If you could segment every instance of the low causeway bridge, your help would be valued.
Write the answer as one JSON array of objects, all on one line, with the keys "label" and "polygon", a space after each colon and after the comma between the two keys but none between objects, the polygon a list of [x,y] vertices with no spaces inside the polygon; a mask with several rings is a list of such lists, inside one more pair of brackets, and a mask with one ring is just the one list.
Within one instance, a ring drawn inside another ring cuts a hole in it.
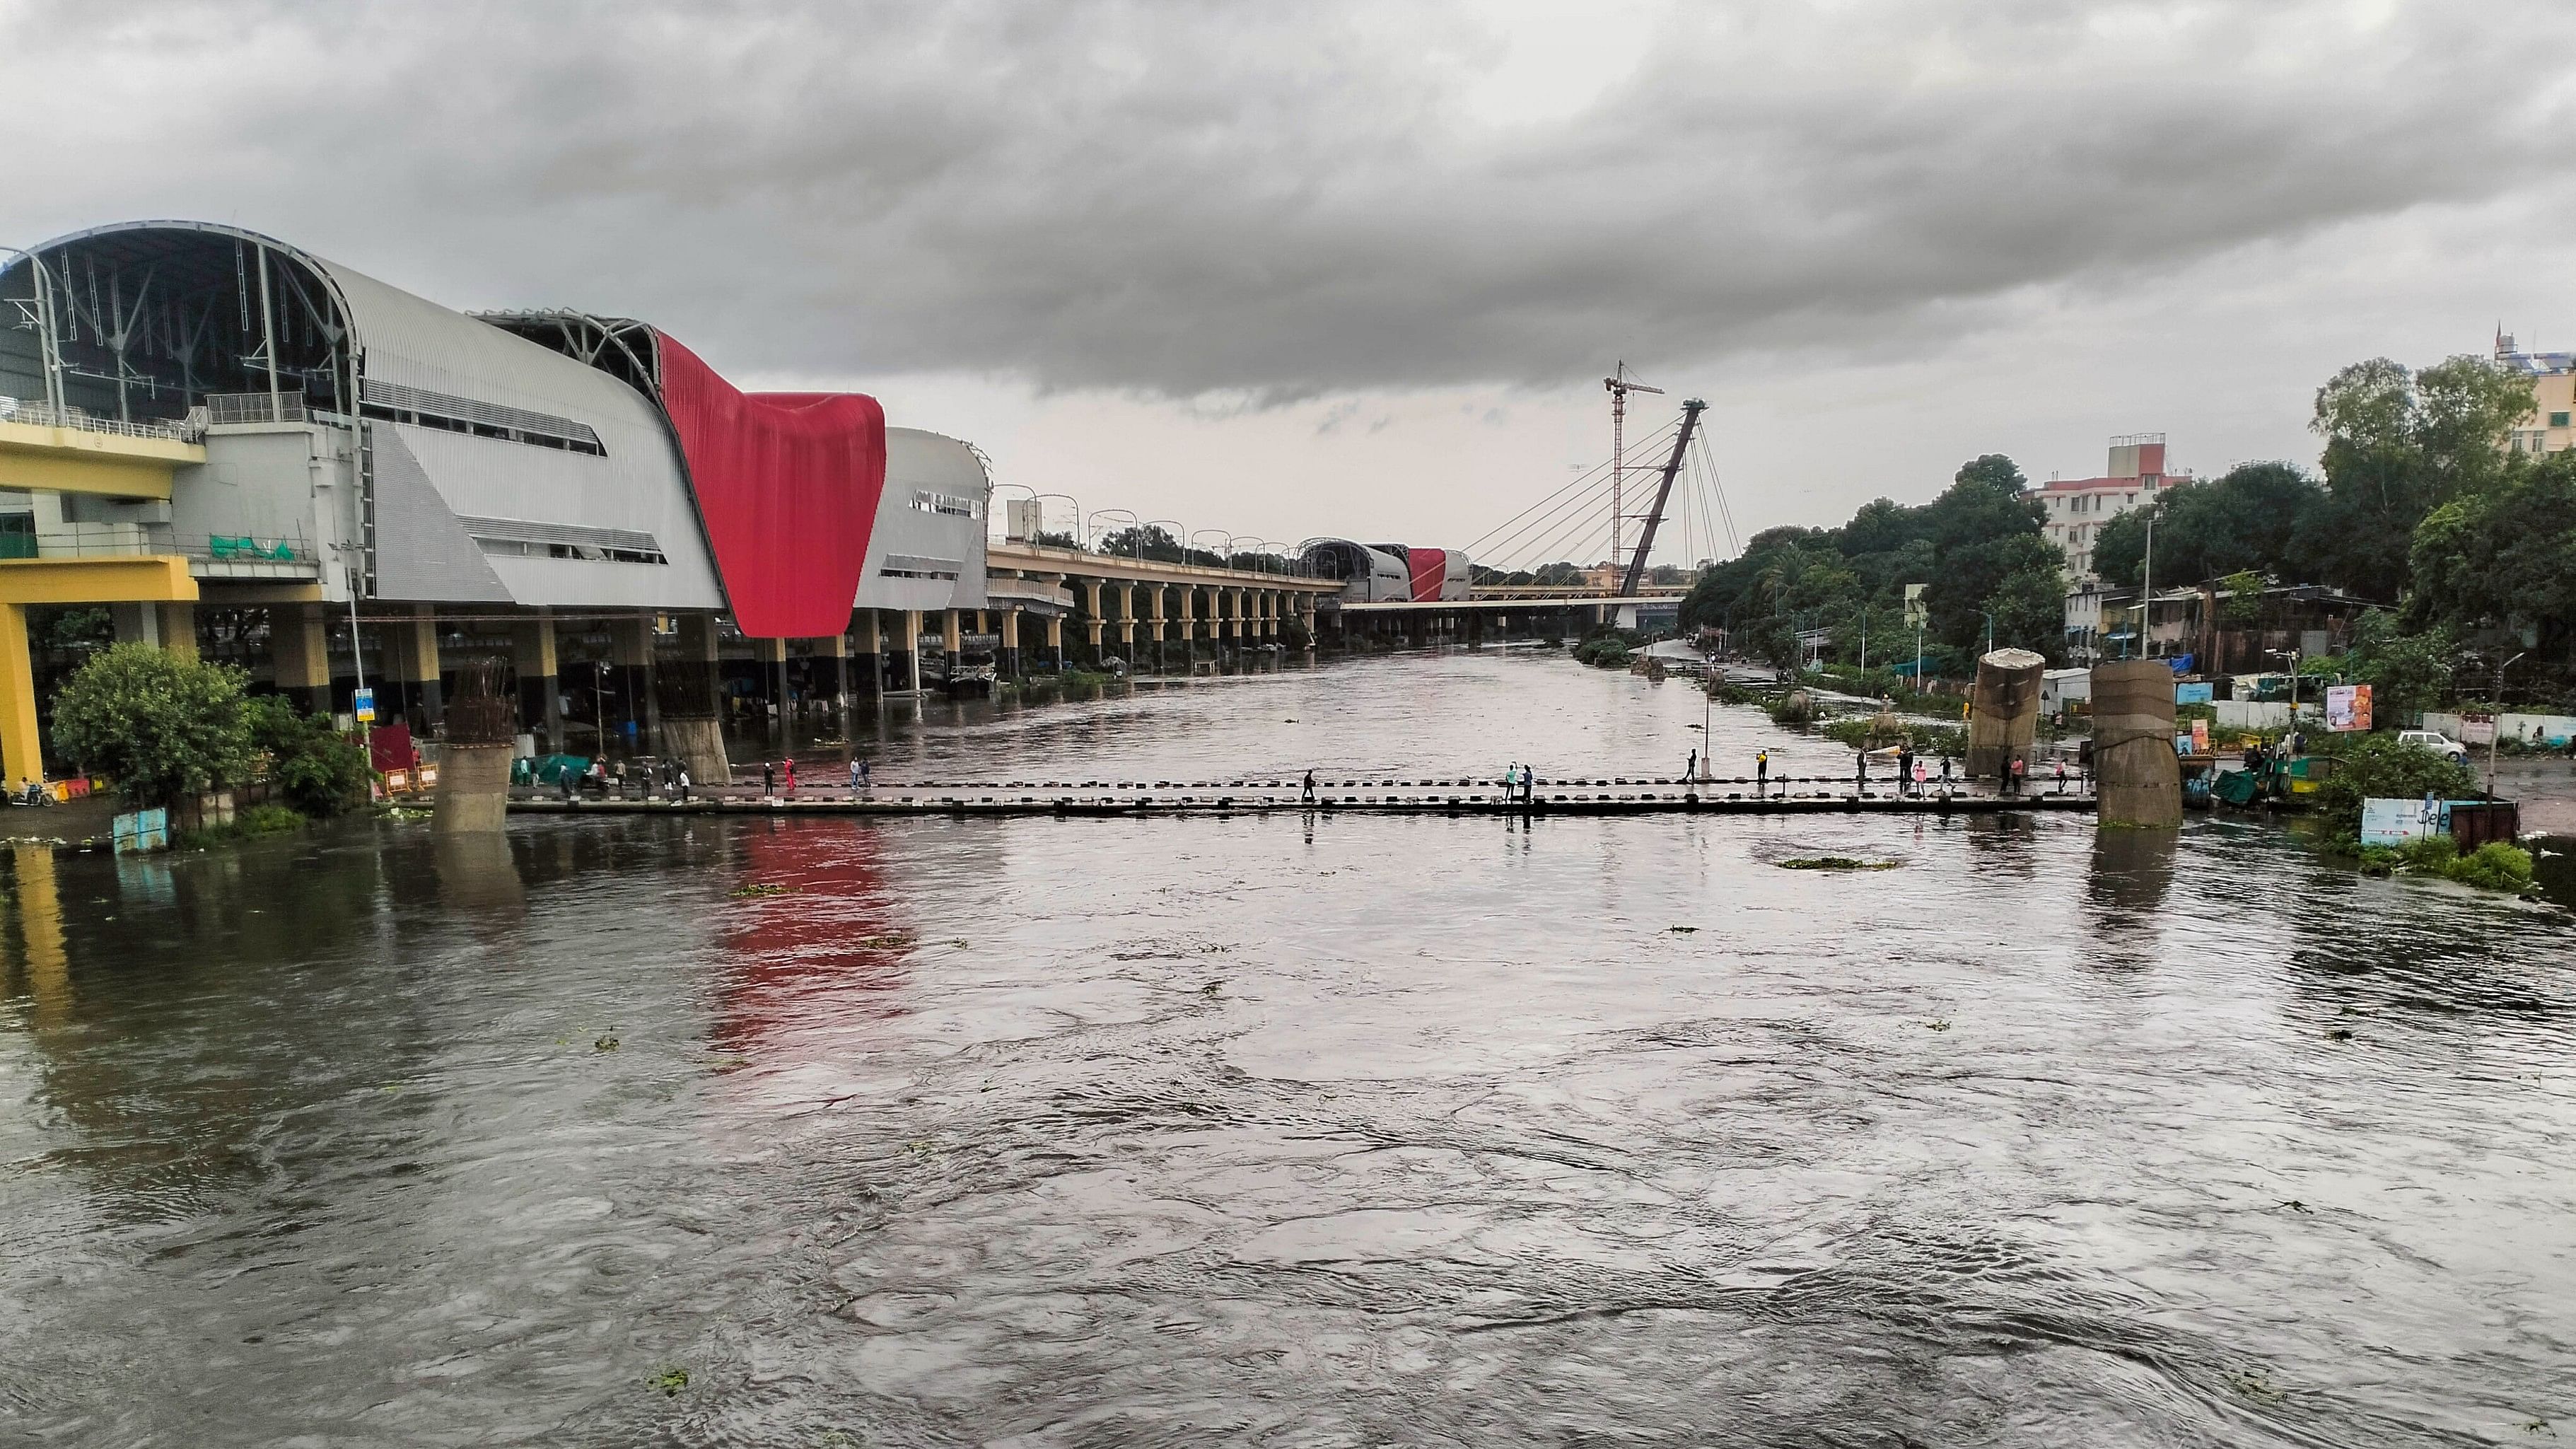
[{"label": "low causeway bridge", "polygon": [[1886,788],[1858,789],[1849,777],[1772,776],[1764,789],[1751,777],[1706,779],[1606,777],[1540,778],[1525,802],[1492,777],[1452,776],[1412,779],[1340,773],[1318,780],[1309,800],[1298,776],[1254,775],[1231,779],[1126,779],[879,782],[866,789],[809,786],[790,795],[733,786],[675,801],[630,791],[625,797],[566,799],[551,793],[519,791],[509,806],[513,812],[625,817],[672,814],[766,814],[878,816],[1189,815],[1302,812],[1479,815],[1775,814],[1841,813],[1934,815],[2093,810],[2091,793],[2000,794],[1936,788],[1917,794]]}]

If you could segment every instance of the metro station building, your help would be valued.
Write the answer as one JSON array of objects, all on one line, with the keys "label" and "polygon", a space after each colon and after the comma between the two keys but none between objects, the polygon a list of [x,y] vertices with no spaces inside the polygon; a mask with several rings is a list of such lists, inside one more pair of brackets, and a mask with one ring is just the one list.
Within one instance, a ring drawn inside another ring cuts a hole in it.
[{"label": "metro station building", "polygon": [[[548,750],[620,736],[649,751],[672,721],[709,721],[797,693],[838,697],[921,688],[926,650],[935,676],[987,608],[987,467],[967,442],[887,423],[876,400],[859,394],[745,394],[651,323],[563,311],[467,316],[271,238],[217,224],[143,221],[88,230],[0,259],[0,764],[9,784],[40,773],[44,706],[65,659],[51,632],[104,608],[118,637],[222,657],[313,709],[347,711],[362,671],[382,717],[436,726],[444,676],[464,656],[504,656],[516,671],[525,728]],[[1072,597],[1060,580],[1012,579],[999,637],[1015,651],[1021,616],[1041,617],[1054,644]]]}]

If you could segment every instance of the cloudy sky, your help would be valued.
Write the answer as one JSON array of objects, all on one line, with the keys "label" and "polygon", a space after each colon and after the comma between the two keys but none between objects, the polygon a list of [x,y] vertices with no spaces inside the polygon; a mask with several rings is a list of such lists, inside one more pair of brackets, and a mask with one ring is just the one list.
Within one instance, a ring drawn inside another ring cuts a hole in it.
[{"label": "cloudy sky", "polygon": [[2005,451],[2035,478],[2099,472],[2108,434],[2164,430],[2178,462],[2210,472],[2257,457],[2314,458],[2305,423],[2315,385],[2346,361],[2484,350],[2499,320],[2529,344],[2576,347],[2575,8],[2555,3],[2050,3],[2046,0],[1863,0],[1773,4],[991,3],[150,3],[0,0],[0,86],[13,120],[0,243],[23,245],[104,220],[189,216],[254,227],[457,307],[562,305],[654,319],[744,384],[871,390],[896,422],[970,437],[994,458],[998,480],[1204,528],[1292,541],[1321,532],[1463,544],[1609,452],[1601,378],[1615,362],[1711,405],[1708,434],[1739,526],[1835,521],[1868,497],[1928,498],[1969,455]]}]

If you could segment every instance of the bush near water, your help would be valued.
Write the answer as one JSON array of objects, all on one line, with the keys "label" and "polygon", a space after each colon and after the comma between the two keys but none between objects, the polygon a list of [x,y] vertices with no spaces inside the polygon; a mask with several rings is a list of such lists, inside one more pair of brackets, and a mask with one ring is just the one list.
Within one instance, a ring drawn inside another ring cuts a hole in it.
[{"label": "bush near water", "polygon": [[367,799],[368,765],[363,750],[334,731],[329,720],[304,714],[281,696],[247,697],[247,675],[237,667],[181,658],[151,645],[125,642],[99,651],[75,673],[56,696],[53,729],[56,744],[86,770],[111,778],[123,799],[138,808],[167,808],[203,793],[251,783],[265,764],[267,777],[290,807],[252,806],[227,834],[272,834],[282,825],[276,810],[293,819],[329,816]]}]

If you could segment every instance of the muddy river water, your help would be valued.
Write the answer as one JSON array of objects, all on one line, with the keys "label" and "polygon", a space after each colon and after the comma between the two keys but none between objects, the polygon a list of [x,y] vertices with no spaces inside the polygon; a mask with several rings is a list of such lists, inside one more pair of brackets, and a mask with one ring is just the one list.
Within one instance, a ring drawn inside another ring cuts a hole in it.
[{"label": "muddy river water", "polygon": [[[2177,842],[2093,829],[2088,819],[1275,817],[1170,820],[529,820],[475,849],[393,822],[175,859],[0,858],[0,1442],[94,1445],[1614,1444],[2449,1445],[2576,1440],[2576,929],[2566,911],[2435,883],[2359,879],[2264,826],[2195,819]],[[1361,769],[1675,772],[1701,738],[1698,696],[1523,651],[1380,659],[1019,712],[939,706],[875,730],[880,779]],[[1848,753],[1724,708],[1709,721],[1719,760],[1847,768]],[[1831,853],[1901,863],[1865,874],[1788,870],[1777,861]]]}]

